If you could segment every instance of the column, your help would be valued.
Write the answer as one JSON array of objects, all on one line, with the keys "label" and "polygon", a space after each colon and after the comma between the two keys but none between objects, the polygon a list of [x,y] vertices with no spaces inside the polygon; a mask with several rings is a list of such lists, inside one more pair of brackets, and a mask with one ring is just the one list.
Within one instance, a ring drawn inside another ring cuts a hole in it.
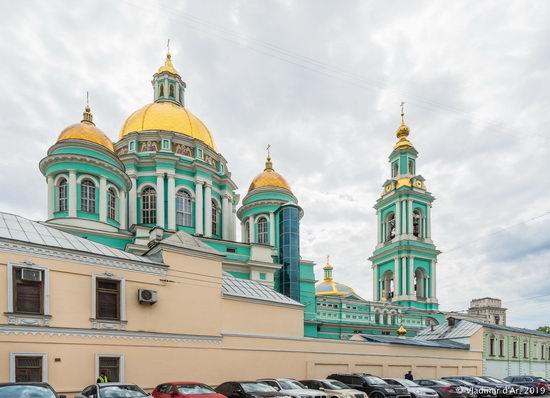
[{"label": "column", "polygon": [[435,260],[434,259],[431,263],[431,291],[430,295],[432,299],[436,299],[436,269],[437,261]]},{"label": "column", "polygon": [[399,276],[400,270],[399,257],[395,256],[397,257],[394,257],[394,297],[400,295],[400,274]]},{"label": "column", "polygon": [[101,222],[107,222],[107,192],[106,185],[107,181],[105,176],[100,176],[99,193],[99,218]]},{"label": "column", "polygon": [[400,227],[401,225],[401,203],[399,200],[395,203],[396,209],[395,215],[396,231],[396,236],[399,236],[401,233]]},{"label": "column", "polygon": [[378,226],[377,224],[378,239],[378,243],[382,243],[382,227],[381,212],[379,209],[377,212]]},{"label": "column", "polygon": [[247,240],[246,233],[245,223],[243,221],[241,224],[241,240],[244,244]]},{"label": "column", "polygon": [[275,246],[275,216],[273,212],[270,212],[269,217],[269,222],[270,228],[269,232],[270,236],[270,244],[271,246]]},{"label": "column", "polygon": [[231,200],[230,204],[231,208],[231,225],[230,238],[232,241],[236,241],[236,228],[237,228],[236,224],[237,220],[236,211],[236,207]]},{"label": "column", "polygon": [[212,203],[211,188],[211,184],[205,182],[204,203],[204,237],[212,237]]},{"label": "column", "polygon": [[204,181],[197,180],[195,183],[195,233],[198,235],[203,235],[203,187]]},{"label": "column", "polygon": [[175,173],[167,173],[168,180],[167,189],[167,203],[168,213],[167,228],[170,230],[176,230],[176,203],[175,180]]},{"label": "column", "polygon": [[406,258],[407,257],[403,256],[401,258],[401,265],[400,263],[402,273],[402,277],[401,284],[402,282],[402,287],[401,292],[402,290],[402,295],[407,295],[407,281],[406,262]]},{"label": "column", "polygon": [[229,239],[230,221],[230,216],[229,199],[227,193],[223,193],[225,194],[222,197],[222,239],[227,240]]},{"label": "column", "polygon": [[377,279],[377,265],[375,264],[374,263],[372,267],[373,271],[373,301],[378,301],[378,294],[377,290],[378,286]]},{"label": "column", "polygon": [[426,238],[432,239],[431,238],[431,204],[428,204],[427,208],[426,217]]},{"label": "column", "polygon": [[254,238],[254,221],[253,216],[249,216],[248,223],[249,221],[249,243],[254,243],[255,239]]},{"label": "column", "polygon": [[130,192],[129,190],[128,211],[129,227],[133,225],[137,224],[137,181],[135,175],[130,175],[131,185]]},{"label": "column", "polygon": [[69,217],[77,217],[77,185],[76,170],[69,170],[69,204],[68,209]]},{"label": "column", "polygon": [[412,235],[413,233],[413,201],[412,199],[408,199],[408,234]]},{"label": "column", "polygon": [[120,192],[119,203],[119,228],[123,230],[127,230],[127,220],[126,222],[127,214],[127,207],[126,196],[126,192],[121,190]]},{"label": "column", "polygon": [[162,228],[165,228],[164,221],[164,173],[157,173],[156,199],[156,224]]},{"label": "column", "polygon": [[52,219],[54,217],[55,207],[55,189],[54,180],[52,176],[48,176],[47,178],[48,190],[48,210],[47,215],[48,213],[48,219]]},{"label": "column", "polygon": [[414,266],[414,256],[410,256],[409,259],[409,272],[410,288],[409,293],[411,296],[415,296],[414,287],[415,283]]}]

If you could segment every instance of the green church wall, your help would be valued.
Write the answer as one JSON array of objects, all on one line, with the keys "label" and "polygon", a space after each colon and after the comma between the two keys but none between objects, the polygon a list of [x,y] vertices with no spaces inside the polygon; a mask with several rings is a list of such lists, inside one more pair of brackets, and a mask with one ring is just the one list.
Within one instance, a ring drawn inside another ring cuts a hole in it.
[{"label": "green church wall", "polygon": [[98,151],[91,150],[91,149],[73,146],[64,146],[54,150],[51,154],[73,154],[93,157],[99,159],[108,163],[120,169],[120,164],[110,157]]}]

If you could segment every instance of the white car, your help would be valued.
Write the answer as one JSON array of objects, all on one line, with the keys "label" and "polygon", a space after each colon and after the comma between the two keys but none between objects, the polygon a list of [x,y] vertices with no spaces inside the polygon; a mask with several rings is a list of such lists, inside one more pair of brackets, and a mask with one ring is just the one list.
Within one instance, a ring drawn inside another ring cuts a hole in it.
[{"label": "white car", "polygon": [[413,381],[407,379],[401,378],[386,378],[384,379],[388,384],[405,387],[408,391],[412,398],[438,398],[438,393],[434,390],[430,388],[424,387],[419,385]]},{"label": "white car", "polygon": [[310,389],[298,381],[293,379],[260,379],[256,381],[262,382],[269,385],[279,391],[293,398],[328,398],[326,394],[320,390]]},{"label": "white car", "polygon": [[328,398],[368,398],[367,394],[361,391],[351,388],[345,384],[339,381],[331,379],[311,379],[307,380],[302,380],[301,383],[305,385],[309,388],[320,390],[324,392],[328,395]]}]

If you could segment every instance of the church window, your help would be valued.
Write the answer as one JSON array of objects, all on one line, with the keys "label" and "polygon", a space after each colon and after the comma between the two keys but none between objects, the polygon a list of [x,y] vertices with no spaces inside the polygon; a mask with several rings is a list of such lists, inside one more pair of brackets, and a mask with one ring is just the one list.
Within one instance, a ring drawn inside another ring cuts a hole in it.
[{"label": "church window", "polygon": [[394,161],[392,164],[392,177],[396,177],[398,174],[399,164],[398,166],[398,161]]},{"label": "church window", "polygon": [[108,218],[114,220],[116,219],[116,193],[114,189],[113,188],[109,188],[107,192],[107,196],[108,214]]},{"label": "church window", "polygon": [[394,325],[398,324],[397,323],[397,316],[396,314],[392,314],[391,317],[391,323]]},{"label": "church window", "polygon": [[84,180],[81,184],[81,211],[91,213],[96,213],[96,191],[95,186],[93,182],[89,180]]},{"label": "church window", "polygon": [[170,84],[169,89],[169,96],[173,98],[174,97],[175,97],[174,85],[172,84]]},{"label": "church window", "polygon": [[375,322],[376,324],[380,324],[380,313],[376,312],[375,315]]},{"label": "church window", "polygon": [[142,224],[156,224],[156,193],[155,189],[151,187],[148,187],[143,190],[142,195]]},{"label": "church window", "polygon": [[414,175],[415,173],[415,165],[414,160],[410,159],[408,161],[408,172],[410,175]]},{"label": "church window", "polygon": [[176,225],[191,226],[192,224],[192,201],[191,196],[188,192],[184,190],[180,190],[176,195]]},{"label": "church window", "polygon": [[250,223],[247,221],[245,224],[245,233],[244,240],[243,238],[244,243],[251,243],[250,240]]},{"label": "church window", "polygon": [[162,84],[160,84],[159,95],[161,97],[165,96],[164,95],[164,85]]},{"label": "church window", "polygon": [[388,324],[388,315],[385,311],[383,314],[383,324]]},{"label": "church window", "polygon": [[67,188],[67,179],[63,178],[59,180],[58,187],[58,211],[62,212],[68,210],[67,201],[68,201]]},{"label": "church window", "polygon": [[394,238],[396,233],[395,215],[392,211],[386,218],[386,241],[390,241]]},{"label": "church window", "polygon": [[258,243],[263,244],[268,244],[268,223],[266,218],[262,217],[258,220],[257,225]]},{"label": "church window", "polygon": [[421,213],[419,209],[415,209],[413,212],[413,232],[414,236],[421,238],[422,236],[422,217]]},{"label": "church window", "polygon": [[423,299],[427,296],[425,295],[426,277],[425,272],[420,268],[416,269],[416,270],[414,274],[415,278],[415,283],[414,287],[416,292],[416,295],[417,299]]},{"label": "church window", "polygon": [[218,207],[216,202],[212,200],[211,204],[212,214],[211,224],[212,228],[212,232],[213,236],[218,234]]},{"label": "church window", "polygon": [[129,149],[127,149],[131,152],[135,151],[136,142],[134,141],[130,141],[129,144]]}]

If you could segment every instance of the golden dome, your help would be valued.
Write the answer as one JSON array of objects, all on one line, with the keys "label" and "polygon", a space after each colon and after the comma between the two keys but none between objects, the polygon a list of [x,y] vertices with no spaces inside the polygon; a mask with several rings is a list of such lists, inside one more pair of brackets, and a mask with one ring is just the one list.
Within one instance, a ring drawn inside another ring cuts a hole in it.
[{"label": "golden dome", "polygon": [[324,272],[324,280],[319,284],[315,287],[316,292],[316,296],[341,296],[343,297],[355,294],[355,291],[350,287],[346,285],[336,282],[332,279],[332,275],[333,267],[330,263],[328,255],[326,264],[323,268]]},{"label": "golden dome", "polygon": [[171,73],[171,74],[180,76],[176,70],[173,65],[171,61],[171,56],[170,52],[167,52],[165,63],[165,64],[158,69],[157,73],[159,74],[165,72]]},{"label": "golden dome", "polygon": [[401,102],[401,124],[397,130],[396,135],[399,140],[394,147],[394,150],[404,148],[411,148],[413,147],[412,143],[408,139],[410,131],[408,126],[404,122],[404,112],[403,108],[404,102]]},{"label": "golden dome", "polygon": [[272,165],[271,159],[272,158],[268,157],[266,163],[264,171],[256,176],[251,183],[249,188],[249,192],[255,189],[266,187],[280,188],[292,192],[290,187],[287,181],[280,174],[273,170]]},{"label": "golden dome", "polygon": [[86,106],[82,122],[71,125],[64,129],[60,134],[57,141],[70,140],[70,139],[81,140],[95,143],[102,146],[110,151],[114,151],[113,143],[111,141],[102,131],[95,126],[91,112],[90,107]]},{"label": "golden dome", "polygon": [[407,332],[407,331],[402,324],[401,325],[397,331],[398,336],[405,336]]},{"label": "golden dome", "polygon": [[155,102],[145,106],[130,115],[125,122],[120,132],[119,137],[121,139],[132,132],[139,132],[151,130],[158,130],[174,132],[197,139],[201,141],[211,148],[216,151],[216,147],[212,136],[210,132],[203,122],[182,106],[168,101]]}]

